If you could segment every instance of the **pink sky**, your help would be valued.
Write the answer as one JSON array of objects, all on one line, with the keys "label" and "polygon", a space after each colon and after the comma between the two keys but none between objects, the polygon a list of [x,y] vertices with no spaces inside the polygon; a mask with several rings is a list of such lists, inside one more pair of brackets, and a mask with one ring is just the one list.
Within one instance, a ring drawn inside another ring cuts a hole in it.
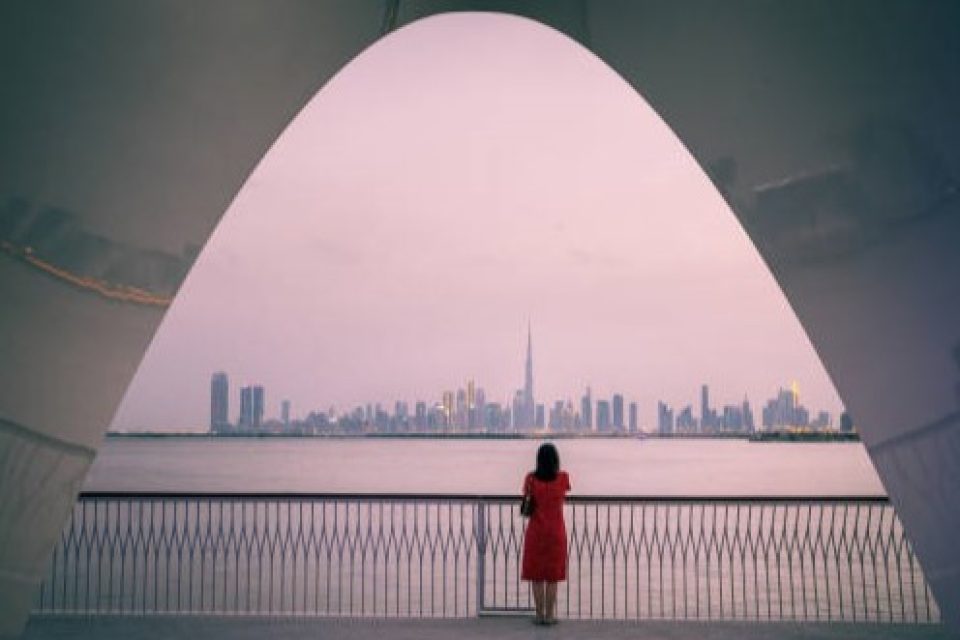
[{"label": "pink sky", "polygon": [[231,374],[231,419],[238,412],[237,387],[254,381],[266,385],[268,417],[278,415],[280,399],[291,399],[294,415],[369,402],[437,401],[441,393],[475,379],[491,401],[506,401],[522,383],[527,321],[533,324],[537,401],[576,400],[589,383],[597,397],[619,391],[640,403],[641,427],[654,427],[657,400],[697,406],[700,383],[710,383],[714,405],[740,402],[747,393],[755,410],[781,386],[797,379],[805,405],[837,412],[841,402],[784,297],[730,210],[677,138],[638,94],[593,54],[557,32],[523,19],[492,14],[447,14],[403,28],[364,52],[319,92],[272,148],[227,212],[174,303],[114,420],[115,429],[205,428],[209,418],[209,374],[218,369]]}]

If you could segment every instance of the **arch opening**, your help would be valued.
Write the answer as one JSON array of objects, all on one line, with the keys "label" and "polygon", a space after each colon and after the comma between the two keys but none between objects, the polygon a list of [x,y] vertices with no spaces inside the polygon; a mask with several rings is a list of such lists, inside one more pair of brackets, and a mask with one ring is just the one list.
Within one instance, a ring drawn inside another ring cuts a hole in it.
[{"label": "arch opening", "polygon": [[[204,250],[158,335],[114,423],[117,429],[208,428],[209,374],[224,369],[233,383],[229,402],[232,427],[240,420],[237,386],[258,383],[267,389],[266,419],[282,418],[281,400],[290,400],[293,418],[338,422],[360,411],[366,424],[378,404],[395,417],[400,402],[411,415],[422,401],[430,412],[471,380],[505,413],[514,409],[528,322],[535,333],[537,404],[544,404],[542,429],[549,431],[556,401],[573,432],[587,387],[595,401],[618,394],[638,404],[637,430],[658,432],[660,400],[674,410],[673,422],[690,406],[682,431],[747,431],[742,417],[721,418],[725,405],[737,414],[749,398],[755,429],[762,429],[764,402],[798,378],[806,403],[831,415],[823,426],[839,427],[840,400],[776,283],[724,200],[672,131],[641,97],[594,54],[541,23],[502,14],[447,14],[408,25],[360,55],[312,99],[255,170]],[[465,429],[444,408],[443,426],[402,426],[400,430],[445,432]],[[709,426],[701,414],[701,384],[712,385],[714,416]],[[867,468],[861,491],[883,491]],[[498,419],[496,429],[515,429],[514,419]]]}]

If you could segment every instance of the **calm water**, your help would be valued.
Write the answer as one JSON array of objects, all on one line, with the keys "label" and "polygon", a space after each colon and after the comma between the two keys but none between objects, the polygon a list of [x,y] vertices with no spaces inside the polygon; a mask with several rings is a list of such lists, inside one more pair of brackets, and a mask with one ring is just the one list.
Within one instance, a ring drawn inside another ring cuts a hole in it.
[{"label": "calm water", "polygon": [[[110,439],[102,447],[86,483],[86,490],[203,491],[398,492],[513,494],[518,491],[523,473],[532,466],[538,440],[240,439],[163,439]],[[600,440],[564,440],[557,442],[564,468],[570,472],[576,495],[877,495],[885,492],[861,443],[753,443],[742,440],[652,440],[604,439]]]}]

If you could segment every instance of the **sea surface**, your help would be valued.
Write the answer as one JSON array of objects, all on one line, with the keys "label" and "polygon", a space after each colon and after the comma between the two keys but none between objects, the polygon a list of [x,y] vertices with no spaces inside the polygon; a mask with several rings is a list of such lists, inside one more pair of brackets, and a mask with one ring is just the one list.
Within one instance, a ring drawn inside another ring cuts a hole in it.
[{"label": "sea surface", "polygon": [[[84,488],[91,491],[252,492],[332,492],[397,493],[517,494],[524,473],[532,467],[539,440],[330,438],[110,438],[100,449]],[[882,495],[886,494],[862,443],[779,443],[699,439],[572,439],[556,441],[564,468],[571,474],[574,495],[721,496]]]}]

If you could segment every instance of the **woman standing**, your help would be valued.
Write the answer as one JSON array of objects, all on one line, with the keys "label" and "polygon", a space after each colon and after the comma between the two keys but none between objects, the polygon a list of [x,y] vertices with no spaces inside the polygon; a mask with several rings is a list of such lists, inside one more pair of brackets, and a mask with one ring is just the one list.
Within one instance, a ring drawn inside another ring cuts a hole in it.
[{"label": "woman standing", "polygon": [[567,540],[563,512],[564,497],[571,487],[568,474],[560,470],[560,459],[556,448],[553,444],[545,443],[537,451],[536,470],[526,475],[523,487],[524,495],[532,497],[533,509],[525,533],[521,574],[523,580],[532,582],[536,611],[535,624],[556,624],[556,605],[557,583],[566,579],[567,551]]}]

